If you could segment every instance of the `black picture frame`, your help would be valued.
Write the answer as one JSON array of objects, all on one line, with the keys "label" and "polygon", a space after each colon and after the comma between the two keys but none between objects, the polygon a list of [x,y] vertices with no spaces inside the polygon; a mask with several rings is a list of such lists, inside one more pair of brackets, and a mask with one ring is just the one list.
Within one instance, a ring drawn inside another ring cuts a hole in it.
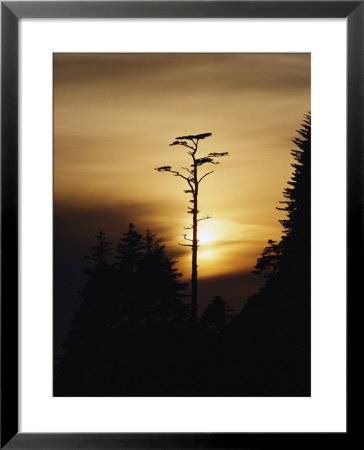
[{"label": "black picture frame", "polygon": [[270,448],[276,446],[294,448],[308,445],[313,437],[317,443],[331,439],[342,448],[346,447],[350,429],[345,433],[301,433],[135,433],[63,433],[59,434],[39,433],[18,433],[18,216],[18,22],[22,18],[230,18],[347,18],[347,24],[347,204],[347,300],[353,297],[363,271],[363,257],[358,264],[358,255],[363,256],[363,193],[364,89],[364,1],[113,1],[57,2],[37,1],[1,1],[1,64],[2,68],[1,87],[1,199],[2,203],[1,258],[2,275],[1,290],[1,448],[21,449],[32,448],[47,449],[202,448]]}]

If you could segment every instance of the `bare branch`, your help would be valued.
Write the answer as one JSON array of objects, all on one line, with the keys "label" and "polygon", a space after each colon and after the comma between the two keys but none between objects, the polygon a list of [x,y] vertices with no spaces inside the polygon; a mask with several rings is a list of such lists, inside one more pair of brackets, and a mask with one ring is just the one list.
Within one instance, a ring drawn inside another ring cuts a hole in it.
[{"label": "bare branch", "polygon": [[175,176],[181,177],[182,178],[187,181],[191,189],[193,194],[194,194],[194,188],[192,184],[193,178],[190,178],[185,176],[179,172],[171,169],[171,166],[162,166],[154,169],[160,172],[167,172],[171,173]]},{"label": "bare branch", "polygon": [[[212,218],[211,216],[207,215],[206,216],[201,218],[197,219],[197,222],[204,220],[206,220]],[[185,229],[187,229],[186,227]]]},{"label": "bare branch", "polygon": [[170,170],[168,171],[174,175],[174,176],[178,176],[184,179],[188,182],[190,182],[190,179],[179,172],[177,171]]},{"label": "bare branch", "polygon": [[194,187],[192,183],[193,180],[189,179],[188,182],[189,185],[193,195],[195,195],[195,191]]},{"label": "bare branch", "polygon": [[194,152],[196,149],[195,148],[191,146],[186,143],[183,143],[182,145],[189,148]]},{"label": "bare branch", "polygon": [[184,179],[189,183],[192,181],[191,179],[187,177],[176,171],[171,171],[171,173],[172,173],[176,176],[180,177]]},{"label": "bare branch", "polygon": [[208,172],[201,177],[198,181],[198,184],[206,177],[210,174],[214,172],[215,171],[211,171],[209,172]]},{"label": "bare branch", "polygon": [[175,141],[169,145],[171,146],[180,145],[190,148],[191,150],[195,150],[194,149],[192,146],[188,145],[186,141],[179,141],[177,140]]},{"label": "bare branch", "polygon": [[194,174],[193,170],[191,170],[185,167],[182,167],[182,169],[186,170],[192,177]]}]

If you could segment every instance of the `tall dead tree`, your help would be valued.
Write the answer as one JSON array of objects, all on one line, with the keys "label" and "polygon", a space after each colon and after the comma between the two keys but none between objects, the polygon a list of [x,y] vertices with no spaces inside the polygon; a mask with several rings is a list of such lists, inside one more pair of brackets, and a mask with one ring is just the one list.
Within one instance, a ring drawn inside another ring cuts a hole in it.
[{"label": "tall dead tree", "polygon": [[187,167],[182,167],[180,171],[173,170],[171,166],[162,166],[155,169],[160,172],[169,172],[176,176],[185,180],[188,185],[188,189],[183,191],[191,196],[191,200],[192,206],[188,207],[188,213],[192,215],[192,224],[184,229],[187,230],[192,230],[192,238],[187,237],[187,234],[184,234],[184,239],[190,243],[179,244],[185,246],[192,248],[192,264],[191,287],[191,323],[194,327],[197,322],[197,251],[199,246],[198,242],[198,222],[210,218],[210,216],[199,217],[198,202],[199,185],[203,179],[215,171],[209,171],[199,175],[199,168],[206,164],[220,164],[215,159],[220,157],[227,156],[229,152],[213,153],[209,153],[205,156],[197,157],[199,141],[211,136],[211,133],[203,133],[205,134],[183,136],[175,138],[174,142],[169,145],[174,146],[182,146],[188,148],[187,152],[193,162]]}]

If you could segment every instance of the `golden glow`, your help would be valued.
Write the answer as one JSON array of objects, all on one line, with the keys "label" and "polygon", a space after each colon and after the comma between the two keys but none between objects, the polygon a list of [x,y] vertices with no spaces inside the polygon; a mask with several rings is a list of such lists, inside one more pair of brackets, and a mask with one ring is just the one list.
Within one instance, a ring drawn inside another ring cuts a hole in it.
[{"label": "golden glow", "polygon": [[199,252],[199,256],[200,260],[205,260],[203,261],[213,258],[214,254],[213,250],[204,250]]},{"label": "golden glow", "polygon": [[198,238],[199,244],[208,244],[216,240],[216,238],[213,233],[212,231],[206,230],[199,230],[198,233]]}]

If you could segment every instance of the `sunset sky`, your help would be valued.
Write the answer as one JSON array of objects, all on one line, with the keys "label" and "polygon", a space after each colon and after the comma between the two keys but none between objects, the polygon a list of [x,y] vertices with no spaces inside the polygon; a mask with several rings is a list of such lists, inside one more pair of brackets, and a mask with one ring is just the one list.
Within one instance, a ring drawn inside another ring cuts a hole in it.
[{"label": "sunset sky", "polygon": [[190,278],[191,250],[180,245],[185,226],[190,224],[191,216],[186,213],[189,197],[182,191],[187,188],[182,179],[153,170],[156,166],[169,165],[176,169],[189,164],[189,157],[182,146],[169,147],[176,136],[211,132],[212,136],[200,142],[199,156],[212,152],[229,152],[230,156],[221,159],[221,164],[207,169],[216,171],[201,183],[199,208],[202,215],[209,214],[213,218],[201,223],[199,256],[200,298],[200,312],[213,295],[221,295],[239,312],[247,297],[255,292],[262,281],[250,272],[268,239],[280,239],[281,227],[278,220],[284,216],[276,208],[292,171],[291,142],[306,112],[310,111],[310,54],[54,54],[54,205],[55,319],[56,335],[63,336],[69,319],[79,300],[77,292],[83,285],[84,254],[92,243],[94,234],[102,228],[112,240],[117,240],[129,222],[133,222],[141,233],[147,228],[164,239],[169,254],[177,260],[186,280]]}]

